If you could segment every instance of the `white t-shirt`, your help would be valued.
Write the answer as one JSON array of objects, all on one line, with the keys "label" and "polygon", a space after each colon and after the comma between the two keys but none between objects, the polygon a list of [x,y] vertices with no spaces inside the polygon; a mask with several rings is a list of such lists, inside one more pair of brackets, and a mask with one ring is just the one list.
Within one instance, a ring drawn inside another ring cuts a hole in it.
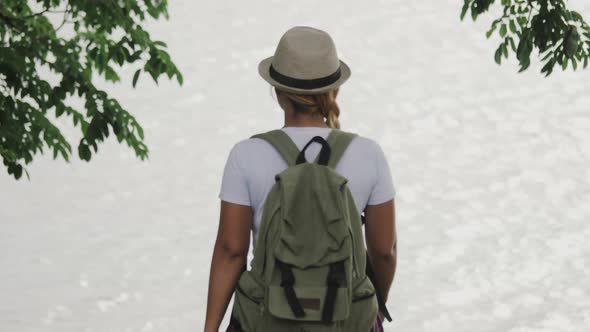
[{"label": "white t-shirt", "polygon": [[[219,194],[220,199],[233,203],[251,206],[253,213],[253,222],[252,231],[254,248],[261,222],[262,213],[265,199],[275,181],[274,176],[287,168],[287,164],[277,150],[266,141],[260,138],[248,138],[240,141],[233,146],[226,161]],[[343,154],[335,169],[340,174],[348,179],[348,186],[354,199],[357,209],[361,213],[367,205],[376,205],[392,199],[395,195],[395,191],[389,166],[385,155],[379,144],[374,140],[358,135],[351,142]],[[293,141],[300,151],[312,137],[318,135],[326,139],[332,128],[314,127],[283,127],[282,129]],[[306,160],[310,162],[314,161],[321,148],[321,144],[313,141],[307,149],[305,153]]]}]

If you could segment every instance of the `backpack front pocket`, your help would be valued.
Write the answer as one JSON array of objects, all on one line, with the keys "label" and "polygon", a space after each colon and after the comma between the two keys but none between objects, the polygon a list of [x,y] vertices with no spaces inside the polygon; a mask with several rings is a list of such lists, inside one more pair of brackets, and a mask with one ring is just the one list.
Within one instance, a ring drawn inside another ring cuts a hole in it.
[{"label": "backpack front pocket", "polygon": [[[294,287],[294,291],[305,313],[304,317],[296,317],[293,312],[288,300],[284,292],[284,288],[280,286],[270,286],[268,300],[270,313],[274,316],[278,318],[302,321],[321,321],[325,303],[325,298],[328,287],[308,287],[304,286],[298,287]],[[336,292],[336,298],[334,305],[332,320],[337,321],[344,320],[349,314],[350,309],[349,302],[349,295],[346,287],[339,287]]]},{"label": "backpack front pocket", "polygon": [[254,280],[249,271],[244,271],[240,277],[236,286],[236,291],[234,296],[233,315],[240,325],[242,330],[246,332],[255,332],[264,312],[264,288]]}]

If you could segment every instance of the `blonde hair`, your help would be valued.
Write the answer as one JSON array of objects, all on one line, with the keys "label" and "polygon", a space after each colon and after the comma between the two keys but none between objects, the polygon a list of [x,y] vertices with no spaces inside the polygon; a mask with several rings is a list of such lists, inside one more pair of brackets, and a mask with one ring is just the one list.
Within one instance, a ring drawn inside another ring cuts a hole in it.
[{"label": "blonde hair", "polygon": [[338,96],[339,87],[336,88],[324,93],[318,94],[297,94],[277,89],[275,86],[275,92],[283,95],[293,103],[295,114],[301,113],[302,114],[308,114],[312,115],[318,113],[322,115],[326,120],[326,124],[330,127],[340,129],[340,125],[339,118],[340,110],[336,100],[337,94]]}]

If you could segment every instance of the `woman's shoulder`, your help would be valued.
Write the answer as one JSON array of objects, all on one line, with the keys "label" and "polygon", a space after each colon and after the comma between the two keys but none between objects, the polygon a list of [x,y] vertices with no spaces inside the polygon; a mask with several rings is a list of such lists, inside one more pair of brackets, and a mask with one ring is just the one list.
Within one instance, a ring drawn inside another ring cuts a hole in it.
[{"label": "woman's shoulder", "polygon": [[357,149],[366,152],[364,153],[375,154],[382,152],[381,146],[378,141],[374,138],[357,133],[355,137],[351,142],[351,146],[353,146]]},{"label": "woman's shoulder", "polygon": [[269,151],[273,149],[273,147],[261,138],[255,138],[247,137],[240,140],[234,143],[230,151],[230,155],[234,158],[239,159],[249,158],[256,155],[268,150]]},{"label": "woman's shoulder", "polygon": [[355,133],[355,137],[352,142],[354,142],[359,145],[361,145],[364,147],[369,147],[374,148],[379,146],[379,143],[373,138],[366,136],[363,134]]}]

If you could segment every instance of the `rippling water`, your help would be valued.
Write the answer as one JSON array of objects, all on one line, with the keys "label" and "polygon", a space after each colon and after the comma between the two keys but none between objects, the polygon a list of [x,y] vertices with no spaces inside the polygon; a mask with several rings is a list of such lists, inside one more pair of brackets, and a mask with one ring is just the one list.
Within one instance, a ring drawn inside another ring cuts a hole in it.
[{"label": "rippling water", "polygon": [[[254,133],[282,126],[282,113],[257,71],[258,60],[271,55],[282,33],[294,25],[311,25],[328,31],[336,42],[340,57],[352,67],[352,78],[340,89],[341,127],[378,140],[387,153],[395,183],[400,262],[388,304],[396,322],[385,325],[389,331],[517,332],[582,331],[590,325],[589,247],[590,229],[590,118],[589,71],[557,72],[545,80],[539,72],[541,66],[536,61],[527,72],[518,75],[513,53],[507,63],[497,67],[492,58],[498,39],[486,40],[484,34],[494,15],[487,14],[475,23],[458,21],[461,1],[241,1],[175,1],[170,4],[170,21],[152,22],[147,27],[154,38],[164,40],[185,78],[184,87],[162,79],[158,87],[143,75],[135,90],[130,87],[135,66],[123,71],[124,85],[100,84],[137,117],[145,129],[150,161],[140,162],[130,149],[112,140],[100,146],[91,163],[52,161],[49,155],[37,158],[29,168],[31,182],[0,175],[0,331],[202,331],[211,251],[219,215],[218,191],[226,157],[233,143]],[[60,119],[60,127],[73,144],[80,138],[69,120]],[[590,20],[590,5],[580,0],[568,2]]]}]

